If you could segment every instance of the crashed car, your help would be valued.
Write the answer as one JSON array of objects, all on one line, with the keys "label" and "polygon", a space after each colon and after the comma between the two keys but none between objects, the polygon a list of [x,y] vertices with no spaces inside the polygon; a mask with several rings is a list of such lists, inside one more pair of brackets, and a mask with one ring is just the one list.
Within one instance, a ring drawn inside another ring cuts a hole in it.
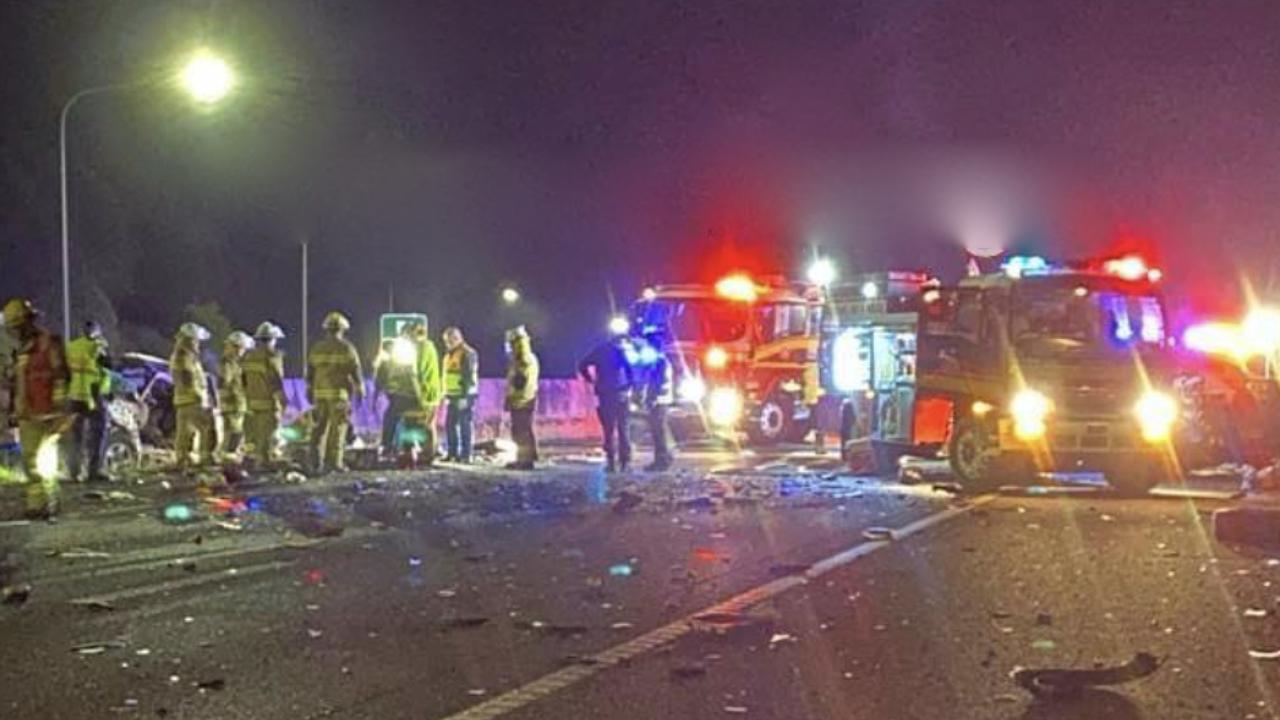
[{"label": "crashed car", "polygon": [[167,359],[141,353],[126,353],[118,360],[114,369],[118,382],[114,392],[118,398],[123,397],[135,402],[131,410],[141,414],[137,427],[141,440],[147,444],[164,447],[169,445],[175,429],[176,419],[173,404],[173,381]]}]

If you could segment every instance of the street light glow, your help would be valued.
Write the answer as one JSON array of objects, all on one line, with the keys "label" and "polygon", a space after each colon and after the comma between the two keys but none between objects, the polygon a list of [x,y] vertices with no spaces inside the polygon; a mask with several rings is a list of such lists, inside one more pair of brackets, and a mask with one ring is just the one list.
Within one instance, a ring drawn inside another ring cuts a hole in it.
[{"label": "street light glow", "polygon": [[222,99],[231,89],[235,83],[234,75],[229,65],[222,59],[206,51],[199,51],[182,69],[180,77],[182,86],[194,100],[202,104],[213,104]]},{"label": "street light glow", "polygon": [[810,283],[817,286],[825,288],[829,286],[835,281],[837,273],[834,262],[829,258],[821,257],[814,260],[808,269],[807,276]]},{"label": "street light glow", "polygon": [[502,299],[506,304],[511,305],[517,303],[520,299],[520,293],[514,287],[506,287],[501,292]]}]

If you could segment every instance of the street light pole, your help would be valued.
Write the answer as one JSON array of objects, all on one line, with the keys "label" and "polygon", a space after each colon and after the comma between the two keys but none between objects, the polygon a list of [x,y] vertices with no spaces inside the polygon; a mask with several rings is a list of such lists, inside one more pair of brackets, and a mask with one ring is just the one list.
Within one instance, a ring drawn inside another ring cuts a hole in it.
[{"label": "street light pole", "polygon": [[308,254],[308,242],[304,240],[301,244],[301,268],[302,272],[301,285],[301,298],[302,316],[301,321],[302,359],[304,370],[306,366],[308,350]]}]

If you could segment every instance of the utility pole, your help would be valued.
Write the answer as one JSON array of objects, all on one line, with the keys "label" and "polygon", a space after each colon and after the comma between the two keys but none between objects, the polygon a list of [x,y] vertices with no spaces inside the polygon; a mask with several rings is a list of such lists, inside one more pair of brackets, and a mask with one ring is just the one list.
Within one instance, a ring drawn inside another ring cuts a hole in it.
[{"label": "utility pole", "polygon": [[308,242],[304,240],[301,243],[301,308],[302,312],[301,319],[302,362],[305,373],[309,343],[308,333],[309,329],[308,316]]}]

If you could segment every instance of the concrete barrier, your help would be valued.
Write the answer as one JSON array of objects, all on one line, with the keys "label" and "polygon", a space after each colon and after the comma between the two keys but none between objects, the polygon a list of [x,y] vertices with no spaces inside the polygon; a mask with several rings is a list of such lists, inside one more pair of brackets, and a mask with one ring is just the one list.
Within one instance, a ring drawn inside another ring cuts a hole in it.
[{"label": "concrete barrier", "polygon": [[[580,440],[598,437],[601,431],[595,414],[596,402],[591,388],[580,379],[548,379],[540,382],[535,427],[540,440]],[[504,410],[505,384],[504,379],[481,379],[475,410],[476,437],[478,441],[509,436],[509,417]],[[353,406],[352,419],[355,432],[367,441],[373,441],[379,436],[383,414],[388,404],[386,397],[374,391],[370,380],[366,386],[365,399]],[[286,402],[285,423],[291,423],[308,410],[305,379],[290,378],[285,381]],[[444,410],[442,406],[437,421],[442,430]]]}]

